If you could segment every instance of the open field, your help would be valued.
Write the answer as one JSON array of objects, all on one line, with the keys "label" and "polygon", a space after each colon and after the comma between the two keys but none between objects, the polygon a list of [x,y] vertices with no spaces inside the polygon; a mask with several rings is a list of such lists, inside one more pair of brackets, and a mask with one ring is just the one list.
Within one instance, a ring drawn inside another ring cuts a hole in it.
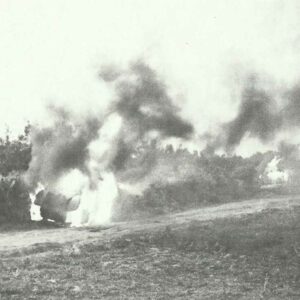
[{"label": "open field", "polygon": [[105,228],[53,228],[14,230],[8,229],[0,234],[0,249],[1,253],[0,272],[0,299],[175,299],[300,299],[300,199],[295,197],[282,199],[255,200],[212,207],[136,222],[114,224]]}]

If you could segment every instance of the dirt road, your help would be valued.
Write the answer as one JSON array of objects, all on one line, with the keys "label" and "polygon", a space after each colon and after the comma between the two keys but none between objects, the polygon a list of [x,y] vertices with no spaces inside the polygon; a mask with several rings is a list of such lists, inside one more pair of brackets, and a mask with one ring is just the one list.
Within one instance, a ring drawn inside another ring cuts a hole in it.
[{"label": "dirt road", "polygon": [[217,206],[188,211],[181,213],[161,216],[141,221],[136,221],[124,223],[115,223],[103,228],[64,228],[42,229],[37,229],[25,231],[16,231],[0,233],[0,252],[6,253],[30,250],[45,245],[59,245],[67,243],[88,243],[98,239],[109,240],[134,231],[152,230],[157,230],[165,226],[171,225],[175,226],[197,220],[207,221],[219,218],[239,217],[248,214],[259,212],[268,209],[289,209],[295,206],[300,206],[300,196],[294,197],[266,199],[256,199],[247,201],[230,203]]}]

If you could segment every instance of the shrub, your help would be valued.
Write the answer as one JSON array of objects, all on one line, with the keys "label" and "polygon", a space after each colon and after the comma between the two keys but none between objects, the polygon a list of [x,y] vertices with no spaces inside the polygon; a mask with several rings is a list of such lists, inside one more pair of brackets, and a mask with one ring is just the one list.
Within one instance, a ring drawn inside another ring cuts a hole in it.
[{"label": "shrub", "polygon": [[28,190],[21,178],[21,174],[28,169],[29,163],[31,159],[31,146],[28,139],[29,131],[29,125],[25,127],[24,134],[13,140],[7,135],[5,140],[0,138],[0,222],[25,222],[30,220],[30,200]]},{"label": "shrub", "polygon": [[[212,154],[208,155],[195,153],[192,154],[185,149],[180,148],[175,152],[172,146],[167,146],[165,150],[154,147],[148,147],[144,145],[142,153],[136,153],[136,158],[131,161],[128,165],[129,170],[131,165],[131,172],[127,169],[125,179],[131,176],[136,180],[137,176],[133,176],[135,167],[139,174],[146,174],[142,181],[150,184],[144,191],[142,195],[132,195],[121,192],[121,199],[117,202],[115,210],[115,217],[121,219],[141,218],[164,213],[182,211],[187,209],[196,208],[206,205],[229,202],[230,201],[251,198],[258,194],[261,184],[259,167],[265,159],[266,155],[270,156],[270,153],[262,154],[257,154],[249,158],[243,158],[239,156],[220,156]],[[156,158],[150,162],[151,168],[145,159],[146,157]],[[148,170],[142,172],[143,167]],[[140,162],[145,162],[144,166]]]},{"label": "shrub", "polygon": [[31,203],[30,199],[29,194],[26,187],[23,183],[18,174],[14,173],[9,174],[11,175],[5,177],[1,177],[0,182],[0,223],[7,222],[12,222],[17,223],[30,221],[30,207]]}]

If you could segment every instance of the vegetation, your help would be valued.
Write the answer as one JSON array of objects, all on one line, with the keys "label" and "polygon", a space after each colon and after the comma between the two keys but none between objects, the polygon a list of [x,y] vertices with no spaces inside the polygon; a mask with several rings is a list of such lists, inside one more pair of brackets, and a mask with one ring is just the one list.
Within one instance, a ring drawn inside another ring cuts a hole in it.
[{"label": "vegetation", "polygon": [[[175,151],[171,144],[164,148],[159,148],[154,140],[151,144],[143,143],[137,148],[121,172],[116,175],[121,183],[123,181],[144,186],[142,194],[136,195],[124,192],[115,206],[115,219],[121,220],[154,215],[168,212],[179,211],[214,204],[251,198],[257,196],[261,191],[260,187],[264,182],[262,175],[266,165],[275,154],[271,152],[256,154],[249,158],[243,158],[239,156],[221,156],[206,152],[199,153],[197,152],[191,153],[186,149],[180,147]],[[30,126],[25,127],[24,134],[13,140],[8,134],[5,139],[0,139],[0,222],[11,220],[22,222],[28,220],[30,204],[28,190],[21,180],[22,175],[28,168],[31,158],[31,147],[29,138]]]},{"label": "vegetation", "polygon": [[[140,218],[163,213],[181,211],[186,209],[197,208],[202,206],[241,200],[263,195],[260,187],[266,183],[266,179],[263,174],[268,162],[276,155],[272,152],[258,153],[248,158],[244,158],[240,156],[230,156],[202,153],[191,153],[185,149],[180,148],[175,152],[170,144],[164,149],[156,147],[152,144],[143,146],[128,163],[127,170],[120,176],[120,180],[126,180],[130,182],[131,176],[135,180],[139,180],[139,184],[146,187],[142,193],[134,196],[122,191],[120,200],[116,203],[115,212],[115,219],[124,219]],[[145,169],[150,171],[143,177]],[[262,196],[270,195],[269,193]]]},{"label": "vegetation", "polygon": [[31,146],[29,140],[29,132],[30,128],[29,125],[25,127],[24,134],[12,140],[8,134],[5,139],[0,139],[0,223],[7,222],[14,222],[14,223],[30,221],[30,203],[29,194],[27,188],[23,182],[21,176],[23,172],[27,170],[31,159]]}]

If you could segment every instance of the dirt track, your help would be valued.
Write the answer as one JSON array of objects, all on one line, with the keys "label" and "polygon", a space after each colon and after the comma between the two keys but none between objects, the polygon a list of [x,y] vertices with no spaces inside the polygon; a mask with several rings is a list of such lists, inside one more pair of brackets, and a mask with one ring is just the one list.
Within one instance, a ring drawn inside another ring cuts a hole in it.
[{"label": "dirt track", "polygon": [[145,230],[156,230],[168,225],[177,225],[187,223],[193,220],[209,221],[218,218],[238,217],[246,214],[250,214],[262,211],[268,209],[288,209],[294,206],[300,206],[300,196],[295,197],[291,197],[271,199],[258,199],[240,202],[229,203],[213,207],[209,207],[155,218],[142,221],[138,221],[127,223],[118,223],[112,224],[106,228],[64,228],[42,229],[37,229],[26,231],[17,231],[0,233],[0,252],[20,251],[26,249],[30,249],[47,244],[82,243],[88,243],[98,239],[109,240],[131,232]]}]

